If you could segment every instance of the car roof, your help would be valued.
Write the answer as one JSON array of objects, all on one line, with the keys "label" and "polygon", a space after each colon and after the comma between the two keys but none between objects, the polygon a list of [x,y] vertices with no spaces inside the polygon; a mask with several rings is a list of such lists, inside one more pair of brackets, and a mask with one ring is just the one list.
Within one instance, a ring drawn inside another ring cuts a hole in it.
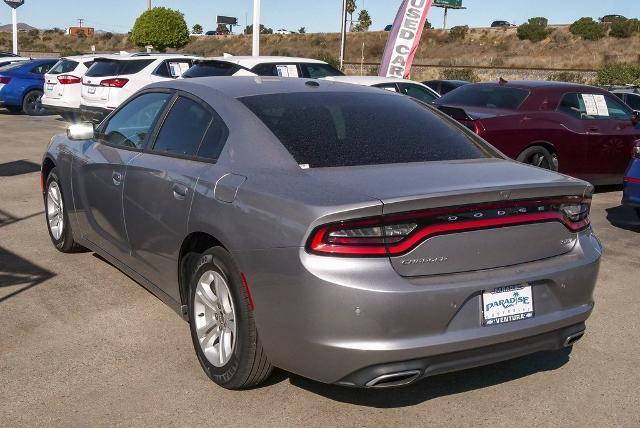
[{"label": "car roof", "polygon": [[405,79],[398,78],[392,77],[370,76],[328,76],[321,79],[323,80],[362,85],[370,86],[374,85],[390,83],[409,83],[416,84],[422,86],[424,86],[417,82]]},{"label": "car roof", "polygon": [[149,54],[145,53],[136,53],[132,54],[115,54],[99,55],[95,55],[94,58],[100,58],[117,60],[126,61],[144,59],[158,59],[175,58],[196,59],[200,57],[196,57],[198,56],[176,53],[177,54],[159,54],[153,53]]},{"label": "car roof", "polygon": [[601,90],[602,89],[592,86],[566,82],[550,81],[520,80],[515,80],[513,81],[507,81],[506,83],[494,82],[486,82],[470,84],[474,86],[489,86],[498,87],[498,86],[522,89],[530,90],[537,89],[547,89],[570,90],[584,90],[588,89],[592,91],[595,89]]},{"label": "car roof", "polygon": [[437,79],[433,80],[429,80],[422,82],[425,83],[443,83],[462,84],[467,84],[471,83],[471,82],[463,80],[459,80],[449,79],[451,80],[443,79]]},{"label": "car roof", "polygon": [[273,56],[223,56],[221,57],[209,57],[203,59],[210,60],[215,60],[231,62],[250,68],[259,64],[270,63],[309,63],[326,64],[326,62],[314,59],[297,57]]},{"label": "car roof", "polygon": [[308,79],[302,78],[298,79],[283,77],[202,77],[194,79],[179,79],[154,83],[147,88],[167,88],[181,90],[197,94],[203,98],[207,96],[206,89],[211,89],[211,95],[222,94],[228,97],[237,99],[250,96],[307,92],[337,92],[386,93],[390,95],[395,94],[366,86],[356,85],[339,82],[334,82],[317,79]]}]

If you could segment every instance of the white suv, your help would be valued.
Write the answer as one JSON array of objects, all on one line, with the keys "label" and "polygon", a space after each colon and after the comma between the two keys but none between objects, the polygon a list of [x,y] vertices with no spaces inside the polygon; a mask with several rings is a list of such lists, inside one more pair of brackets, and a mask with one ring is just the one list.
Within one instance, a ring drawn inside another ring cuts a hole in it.
[{"label": "white suv", "polygon": [[190,68],[193,62],[197,57],[178,54],[133,54],[127,57],[116,58],[112,57],[98,57],[82,79],[81,103],[80,107],[82,115],[95,121],[101,120],[137,91],[150,83],[174,79],[179,77]]},{"label": "white suv", "polygon": [[[198,77],[232,75],[245,75],[249,72],[259,76],[271,76],[313,78],[322,78],[332,76],[342,76],[344,74],[328,63],[318,60],[305,58],[266,56],[226,56],[220,57],[205,58],[195,62],[194,67],[183,77]],[[237,67],[229,66],[230,63]]]},{"label": "white suv", "polygon": [[[96,55],[83,55],[77,56],[64,57],[59,60],[44,77],[45,82],[42,100],[42,104],[49,112],[56,114],[60,114],[65,120],[73,120],[80,114],[81,90],[81,86],[82,78],[95,60]],[[119,57],[114,54],[113,57]]]}]

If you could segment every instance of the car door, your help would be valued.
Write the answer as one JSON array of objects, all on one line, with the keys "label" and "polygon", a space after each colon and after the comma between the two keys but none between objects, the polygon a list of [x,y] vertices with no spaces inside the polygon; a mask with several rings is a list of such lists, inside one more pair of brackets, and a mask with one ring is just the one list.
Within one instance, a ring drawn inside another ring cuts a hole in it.
[{"label": "car door", "polygon": [[202,143],[219,135],[219,119],[207,104],[191,96],[181,93],[176,95],[161,121],[158,131],[146,150],[128,164],[127,183],[124,192],[124,213],[132,254],[132,268],[175,300],[180,301],[178,282],[178,259],[182,243],[186,237],[187,226],[195,187],[200,174],[215,161],[205,152],[199,153]]},{"label": "car door", "polygon": [[83,147],[78,160],[74,165],[73,191],[83,237],[118,259],[125,262],[130,252],[123,214],[123,206],[122,202],[128,163],[142,152],[144,145],[159,116],[173,95],[166,92],[148,92],[137,96],[121,107],[98,128],[96,138]]}]

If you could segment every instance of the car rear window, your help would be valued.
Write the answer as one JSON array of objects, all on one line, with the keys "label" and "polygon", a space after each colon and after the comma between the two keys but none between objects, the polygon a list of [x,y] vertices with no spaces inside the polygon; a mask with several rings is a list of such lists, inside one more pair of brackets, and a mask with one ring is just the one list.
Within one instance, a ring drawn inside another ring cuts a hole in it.
[{"label": "car rear window", "polygon": [[465,85],[445,95],[438,104],[449,105],[456,105],[498,109],[515,110],[522,104],[529,95],[529,91],[524,89],[497,86],[477,85]]},{"label": "car rear window", "polygon": [[67,59],[62,59],[53,66],[49,72],[49,74],[59,75],[60,74],[69,73],[75,70],[79,63],[75,61]]},{"label": "car rear window", "polygon": [[316,79],[317,78],[322,78],[332,76],[343,76],[344,74],[332,66],[328,64],[316,63],[307,63],[302,65],[306,70],[307,77]]},{"label": "car rear window", "polygon": [[109,60],[97,59],[86,73],[87,77],[94,77],[115,76],[128,75],[138,73],[149,65],[154,61],[153,59],[135,60],[124,61],[120,60]]},{"label": "car rear window", "polygon": [[196,63],[182,75],[185,78],[208,77],[213,76],[231,76],[243,68],[237,64],[221,61],[214,61],[210,62],[204,62]]},{"label": "car rear window", "polygon": [[382,93],[303,93],[275,94],[246,97],[241,100],[279,139],[285,147],[302,167],[316,168],[471,159],[490,157],[491,153],[488,148],[465,132],[454,122],[450,121],[428,107],[408,97]]}]

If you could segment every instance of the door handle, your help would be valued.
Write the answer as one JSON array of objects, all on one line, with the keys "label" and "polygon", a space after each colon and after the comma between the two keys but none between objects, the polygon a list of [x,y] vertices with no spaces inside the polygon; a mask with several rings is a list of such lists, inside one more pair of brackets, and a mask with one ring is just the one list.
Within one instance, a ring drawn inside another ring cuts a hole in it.
[{"label": "door handle", "polygon": [[598,132],[599,130],[599,128],[595,127],[589,127],[588,130],[590,132]]},{"label": "door handle", "polygon": [[122,180],[122,174],[118,172],[113,172],[112,177],[113,183],[115,186],[119,186],[121,184]]},{"label": "door handle", "polygon": [[172,186],[173,194],[174,198],[178,200],[183,200],[187,197],[188,193],[188,188],[185,186],[177,183]]}]

